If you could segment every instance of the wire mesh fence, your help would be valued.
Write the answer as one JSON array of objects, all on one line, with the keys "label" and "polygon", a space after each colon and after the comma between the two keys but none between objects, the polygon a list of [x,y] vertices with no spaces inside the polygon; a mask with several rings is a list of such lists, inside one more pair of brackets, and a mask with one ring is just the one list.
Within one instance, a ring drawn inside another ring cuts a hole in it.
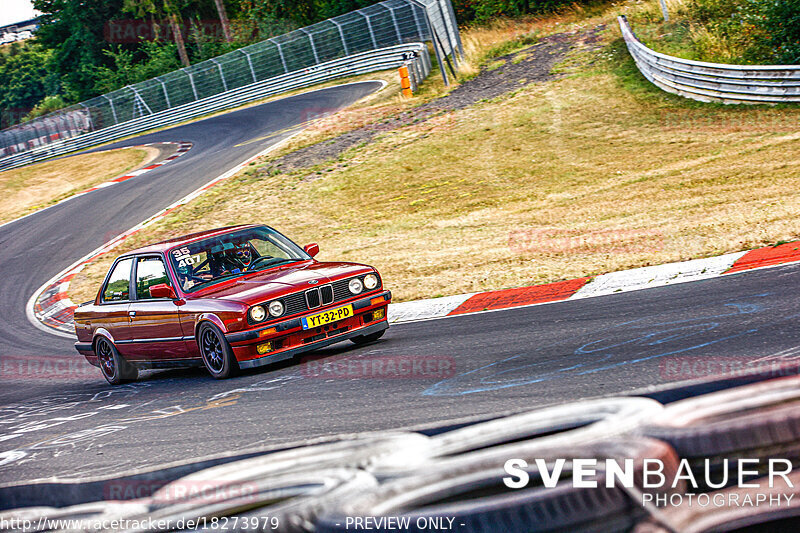
[{"label": "wire mesh fence", "polygon": [[299,72],[312,66],[364,52],[404,43],[432,41],[446,84],[448,80],[442,60],[460,53],[460,41],[451,0],[386,0],[379,3],[229,52],[223,55],[105,94],[11,128],[0,131],[0,169],[3,158],[35,149],[41,146],[93,132],[145,117],[290,73]]},{"label": "wire mesh fence", "polygon": [[380,49],[363,52],[267,79],[165,110],[69,138],[64,138],[21,152],[0,158],[0,170],[10,169],[147,131],[155,127],[167,126],[214,112],[228,109],[263,98],[314,85],[339,78],[407,66],[414,72],[415,82],[426,78],[430,73],[432,67],[427,46],[423,43],[405,43]]}]

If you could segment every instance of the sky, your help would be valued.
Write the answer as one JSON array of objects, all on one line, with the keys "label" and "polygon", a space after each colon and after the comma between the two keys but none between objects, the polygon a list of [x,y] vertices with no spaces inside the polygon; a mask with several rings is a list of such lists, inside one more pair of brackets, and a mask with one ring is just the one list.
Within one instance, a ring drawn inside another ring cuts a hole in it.
[{"label": "sky", "polygon": [[2,0],[3,7],[0,10],[0,26],[11,24],[32,18],[38,13],[34,12],[31,0]]}]

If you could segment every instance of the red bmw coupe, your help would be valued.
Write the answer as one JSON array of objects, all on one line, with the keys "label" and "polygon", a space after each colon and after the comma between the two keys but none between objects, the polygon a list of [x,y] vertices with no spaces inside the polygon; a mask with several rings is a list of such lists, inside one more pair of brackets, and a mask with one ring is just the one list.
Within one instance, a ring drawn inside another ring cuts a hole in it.
[{"label": "red bmw coupe", "polygon": [[315,261],[319,246],[313,243],[302,248],[274,229],[266,226],[247,225],[211,230],[161,242],[126,253],[116,259],[94,301],[83,304],[75,311],[76,349],[114,385],[138,377],[138,369],[204,365],[214,378],[228,378],[241,369],[265,365],[348,339],[357,344],[378,340],[388,327],[387,309],[392,293],[383,289],[379,274],[373,267],[352,263]]}]

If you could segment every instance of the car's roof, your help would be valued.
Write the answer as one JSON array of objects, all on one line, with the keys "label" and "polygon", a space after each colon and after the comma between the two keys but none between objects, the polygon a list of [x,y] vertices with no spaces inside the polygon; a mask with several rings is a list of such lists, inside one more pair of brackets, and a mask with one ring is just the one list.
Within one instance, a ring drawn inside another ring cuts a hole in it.
[{"label": "car's roof", "polygon": [[198,232],[173,238],[155,243],[136,249],[124,254],[126,256],[147,253],[164,252],[174,247],[178,247],[208,237],[221,235],[242,229],[247,228],[259,227],[259,225],[250,224],[248,225],[241,225],[231,226]]}]

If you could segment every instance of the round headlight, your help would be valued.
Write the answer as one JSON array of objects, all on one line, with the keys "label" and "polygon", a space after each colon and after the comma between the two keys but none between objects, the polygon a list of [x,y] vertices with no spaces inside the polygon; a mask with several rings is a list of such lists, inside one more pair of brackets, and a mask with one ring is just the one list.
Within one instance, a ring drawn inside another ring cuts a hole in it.
[{"label": "round headlight", "polygon": [[269,303],[269,312],[273,317],[277,317],[281,316],[284,312],[285,308],[282,302],[277,300]]},{"label": "round headlight", "polygon": [[250,316],[253,322],[258,322],[263,321],[266,315],[266,311],[264,307],[259,305],[254,307],[250,309]]},{"label": "round headlight", "polygon": [[378,284],[378,277],[374,274],[369,274],[364,277],[363,283],[367,290],[371,290],[376,288]]},{"label": "round headlight", "polygon": [[349,281],[349,289],[351,293],[355,294],[359,294],[363,290],[363,286],[361,280],[357,278],[355,278]]}]

